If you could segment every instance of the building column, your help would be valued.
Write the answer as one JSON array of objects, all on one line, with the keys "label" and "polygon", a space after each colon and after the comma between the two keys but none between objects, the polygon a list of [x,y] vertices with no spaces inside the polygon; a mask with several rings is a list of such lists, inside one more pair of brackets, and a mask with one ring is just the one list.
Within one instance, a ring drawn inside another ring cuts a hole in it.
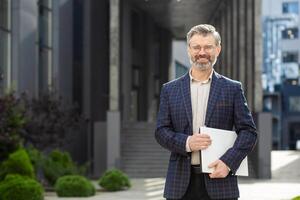
[{"label": "building column", "polygon": [[238,72],[239,72],[238,76],[238,80],[242,82],[243,86],[244,89],[247,90],[245,82],[245,78],[246,74],[245,75],[246,67],[246,43],[245,32],[246,28],[245,19],[245,0],[239,0],[238,10],[239,10],[238,16],[239,20],[238,28],[239,42],[238,46],[239,52],[239,59],[238,66],[235,66],[239,69]]},{"label": "building column", "polygon": [[233,65],[232,56],[233,52],[232,41],[233,41],[232,36],[232,1],[229,1],[226,8],[226,25],[227,29],[226,34],[226,54],[227,59],[226,66],[227,70],[226,71],[226,76],[231,77],[232,77],[232,71]]},{"label": "building column", "polygon": [[232,22],[233,26],[232,33],[233,37],[232,38],[232,46],[233,50],[232,59],[233,62],[232,75],[230,78],[237,80],[240,78],[238,78],[239,56],[240,58],[239,49],[239,42],[238,27],[239,23],[238,8],[239,0],[233,0],[232,9]]},{"label": "building column", "polygon": [[109,109],[107,112],[107,168],[120,167],[120,129],[121,123],[119,105],[119,95],[120,91],[119,82],[119,74],[120,64],[119,60],[120,56],[120,21],[120,0],[110,0],[110,17],[109,21],[110,35],[110,42],[109,46],[110,48],[109,52],[110,56],[109,61],[110,61],[109,68],[109,78],[110,76],[109,85]]},{"label": "building column", "polygon": [[259,0],[254,0],[254,5],[253,9],[254,15],[254,25],[253,29],[255,30],[254,35],[254,106],[254,111],[257,112],[261,112],[262,110],[262,99],[263,95],[261,79],[262,69],[262,40],[261,19],[261,1]]},{"label": "building column", "polygon": [[249,88],[246,90],[247,102],[252,111],[254,108],[253,98],[254,92],[252,88],[253,88],[253,81],[254,75],[253,77],[254,59],[254,37],[253,32],[254,34],[255,29],[253,29],[254,23],[254,19],[253,12],[254,14],[253,7],[253,1],[251,0],[247,0],[246,3],[246,45],[246,74],[247,74],[245,78],[246,87]]},{"label": "building column", "polygon": [[222,43],[222,47],[225,47],[223,51],[222,50],[221,55],[222,65],[220,66],[221,68],[221,73],[225,75],[226,75],[227,67],[227,55],[228,53],[226,49],[227,42],[226,38],[227,38],[226,32],[227,34],[226,21],[226,10],[224,5],[223,7],[221,16],[221,27],[222,27],[221,31]]}]

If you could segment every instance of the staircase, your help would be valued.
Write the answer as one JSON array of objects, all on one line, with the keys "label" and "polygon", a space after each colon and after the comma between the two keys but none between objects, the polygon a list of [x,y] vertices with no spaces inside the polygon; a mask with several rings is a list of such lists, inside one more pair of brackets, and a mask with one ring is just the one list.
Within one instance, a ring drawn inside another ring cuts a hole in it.
[{"label": "staircase", "polygon": [[165,177],[170,154],[169,151],[163,148],[156,142],[154,134],[155,130],[155,124],[151,123],[143,122],[137,122],[135,123],[127,123],[122,127],[121,136],[121,164],[123,171],[127,173],[129,177],[140,178]]}]

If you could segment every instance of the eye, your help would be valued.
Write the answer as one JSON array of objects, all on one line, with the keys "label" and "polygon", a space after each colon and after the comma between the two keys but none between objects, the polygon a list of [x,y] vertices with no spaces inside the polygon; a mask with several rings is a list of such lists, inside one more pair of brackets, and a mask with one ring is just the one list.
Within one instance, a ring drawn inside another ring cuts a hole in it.
[{"label": "eye", "polygon": [[214,46],[212,45],[206,45],[202,47],[199,45],[190,45],[190,48],[195,52],[200,52],[203,47],[203,51],[207,52],[211,52],[214,48]]}]

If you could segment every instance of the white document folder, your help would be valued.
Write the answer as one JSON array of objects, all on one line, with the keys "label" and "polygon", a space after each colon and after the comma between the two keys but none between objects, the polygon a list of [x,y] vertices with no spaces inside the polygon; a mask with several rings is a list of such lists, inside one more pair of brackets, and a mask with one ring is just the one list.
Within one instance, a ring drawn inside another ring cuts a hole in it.
[{"label": "white document folder", "polygon": [[[206,127],[200,127],[200,132],[209,135],[212,141],[211,145],[206,149],[205,150],[201,150],[201,157],[202,171],[206,173],[211,173],[213,172],[213,168],[208,168],[208,165],[217,160],[230,148],[232,147],[235,141],[237,136],[236,132],[232,131],[225,130]],[[235,175],[242,176],[248,176],[248,165],[247,156],[241,163]]]}]

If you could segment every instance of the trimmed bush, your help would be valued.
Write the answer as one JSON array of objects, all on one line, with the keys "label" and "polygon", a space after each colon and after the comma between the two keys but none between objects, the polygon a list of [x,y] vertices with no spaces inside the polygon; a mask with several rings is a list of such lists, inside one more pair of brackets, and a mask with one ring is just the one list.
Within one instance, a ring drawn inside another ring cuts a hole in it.
[{"label": "trimmed bush", "polygon": [[39,172],[40,172],[42,167],[45,160],[45,158],[44,154],[37,149],[30,145],[26,149],[26,151],[32,164],[34,168],[34,170],[37,176]]},{"label": "trimmed bush", "polygon": [[62,152],[58,150],[55,150],[50,153],[48,157],[43,164],[43,169],[44,175],[47,180],[49,184],[54,185],[57,179],[60,177],[67,175],[80,175],[84,174],[85,170],[84,166],[81,168],[77,167],[76,163],[74,162],[73,161],[69,153],[67,152]]},{"label": "trimmed bush", "polygon": [[19,175],[7,175],[4,180],[4,181],[0,182],[0,199],[3,200],[43,200],[43,196],[44,192],[43,188],[40,183],[31,178]]},{"label": "trimmed bush", "polygon": [[121,171],[116,169],[111,169],[113,170],[106,171],[100,179],[99,181],[99,185],[103,188],[109,191],[117,191],[122,190],[128,188],[132,187],[131,186],[128,176]]},{"label": "trimmed bush", "polygon": [[93,196],[95,193],[95,188],[94,186],[89,180],[82,176],[76,175],[67,175],[69,176],[64,176],[59,178],[56,183],[55,186],[55,190],[58,196],[61,197],[84,197]]},{"label": "trimmed bush", "polygon": [[0,180],[3,180],[7,174],[18,174],[32,178],[36,177],[35,176],[33,167],[28,155],[24,149],[20,149],[9,155],[8,159],[3,162],[0,169]]},{"label": "trimmed bush", "polygon": [[292,199],[293,200],[300,200],[300,196],[297,196]]}]

